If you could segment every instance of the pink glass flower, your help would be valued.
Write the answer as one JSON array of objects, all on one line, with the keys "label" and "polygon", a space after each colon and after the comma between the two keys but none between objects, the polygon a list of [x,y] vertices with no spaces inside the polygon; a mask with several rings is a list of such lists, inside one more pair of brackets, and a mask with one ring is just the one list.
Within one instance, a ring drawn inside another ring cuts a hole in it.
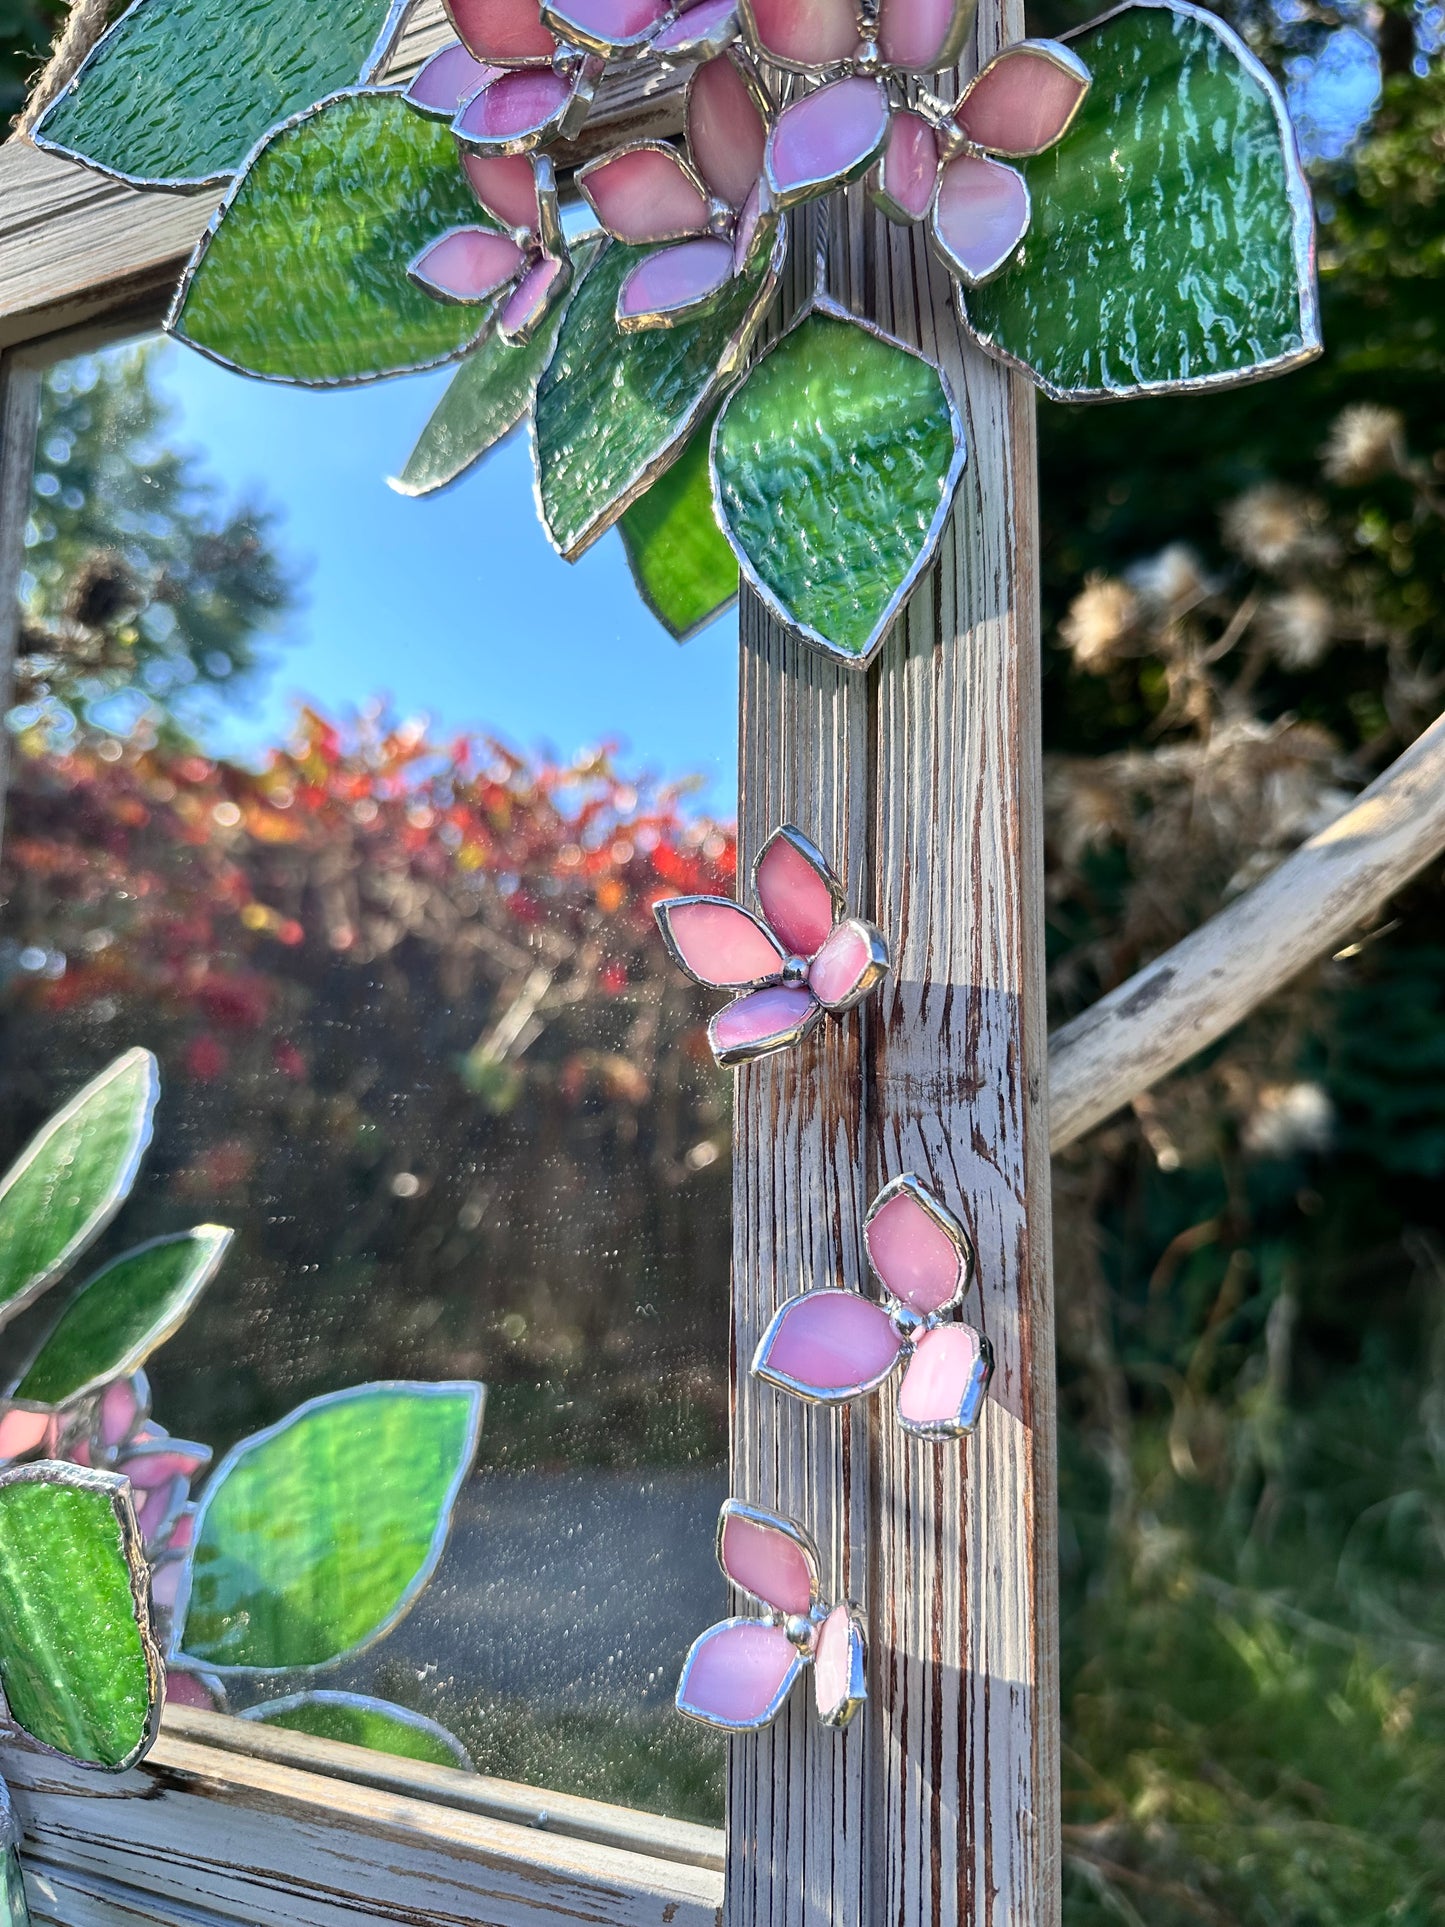
[{"label": "pink glass flower", "polygon": [[882,1306],[854,1291],[832,1287],[809,1290],[786,1301],[760,1340],[751,1369],[756,1376],[799,1397],[815,1402],[842,1403],[877,1389],[906,1361],[897,1396],[898,1420],[906,1432],[935,1441],[961,1438],[976,1427],[992,1371],[992,1353],[986,1337],[967,1324],[945,1316],[959,1305],[972,1275],[972,1248],[964,1227],[912,1174],[893,1179],[874,1200],[864,1225],[869,1264],[885,1289]]},{"label": "pink glass flower", "polygon": [[574,275],[560,220],[554,170],[546,155],[463,154],[462,163],[479,204],[508,231],[480,225],[452,228],[421,251],[408,267],[410,279],[440,300],[466,304],[494,303],[489,323],[504,340],[523,343],[534,335],[568,290]]},{"label": "pink glass flower", "polygon": [[980,285],[1003,269],[1025,236],[1031,216],[1030,196],[1024,176],[1001,159],[1038,155],[1061,139],[1072,123],[1090,87],[1089,69],[1066,47],[1054,41],[1023,41],[1003,50],[968,84],[953,109],[930,127],[916,115],[898,115],[872,184],[873,197],[895,218],[914,220],[929,216],[930,243],[953,275],[967,288]]},{"label": "pink glass flower", "polygon": [[880,0],[871,33],[860,31],[860,12],[855,0],[741,0],[745,35],[756,55],[788,70],[827,80],[823,86],[786,106],[770,133],[765,174],[777,205],[785,208],[862,177],[885,150],[895,106],[902,105],[902,77],[936,72],[958,59],[974,17],[969,0]]},{"label": "pink glass flower", "polygon": [[695,1719],[736,1733],[759,1729],[777,1716],[802,1670],[812,1665],[817,1713],[826,1725],[841,1727],[851,1719],[866,1699],[865,1631],[861,1615],[847,1602],[829,1606],[819,1598],[819,1555],[809,1535],[798,1524],[730,1497],[721,1508],[717,1537],[718,1563],[731,1582],[768,1609],[767,1617],[734,1617],[710,1628],[692,1644],[675,1695],[678,1710]]},{"label": "pink glass flower", "polygon": [[211,1462],[210,1448],[173,1439],[150,1416],[150,1389],[145,1374],[139,1371],[54,1407],[13,1400],[0,1408],[0,1463],[44,1457],[117,1473],[131,1481],[133,1503],[147,1558],[153,1564],[169,1551],[194,1478]]},{"label": "pink glass flower", "polygon": [[847,916],[843,889],[817,848],[793,826],[775,830],[756,857],[751,880],[763,914],[760,918],[729,899],[703,896],[670,898],[655,905],[655,915],[672,958],[694,981],[706,987],[743,992],[709,1021],[709,1041],[718,1064],[728,1067],[801,1042],[826,1014],[846,1012],[878,986],[890,962],[887,942],[872,924]]},{"label": "pink glass flower", "polygon": [[689,82],[684,113],[687,155],[668,142],[641,139],[597,159],[580,170],[576,181],[608,234],[631,245],[660,244],[631,268],[619,288],[616,317],[622,331],[665,326],[704,312],[721,297],[734,277],[754,266],[773,243],[779,221],[761,177],[767,136],[766,99],[746,58],[729,51],[697,67]]}]

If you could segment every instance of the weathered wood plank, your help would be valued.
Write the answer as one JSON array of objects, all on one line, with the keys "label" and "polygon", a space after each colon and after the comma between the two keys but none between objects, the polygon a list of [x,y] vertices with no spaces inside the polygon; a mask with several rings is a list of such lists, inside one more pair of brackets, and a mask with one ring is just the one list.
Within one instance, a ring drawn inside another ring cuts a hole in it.
[{"label": "weathered wood plank", "polygon": [[15,1747],[6,1749],[5,1772],[25,1834],[25,1855],[39,1918],[66,1923],[131,1917],[148,1923],[245,1922],[248,1927],[338,1927],[361,1920],[435,1927],[539,1927],[542,1922],[584,1923],[591,1927],[717,1927],[721,1885],[717,1872],[564,1835],[219,1749],[163,1735],[144,1765],[124,1775],[104,1776]]},{"label": "weathered wood plank", "polygon": [[1050,1114],[1053,1149],[1065,1147],[1233,1027],[1299,971],[1332,951],[1445,847],[1445,722],[1442,716],[1344,812],[1250,891],[1060,1030],[1049,1041]]},{"label": "weathered wood plank", "polygon": [[[730,1771],[728,1927],[822,1927],[825,1922],[1046,1927],[1058,1914],[1052,1322],[1048,1283],[1047,1137],[1043,1116],[1042,882],[1032,403],[1021,383],[960,345],[945,281],[914,236],[889,229],[856,198],[834,227],[829,286],[853,308],[934,354],[946,368],[966,417],[971,461],[943,550],[869,676],[829,669],[792,645],[743,597],[741,847],[748,856],[775,822],[791,816],[843,862],[854,899],[893,940],[896,968],[863,1027],[738,1077],[734,1244],[734,1490],[794,1512],[815,1528],[870,1610],[872,1703],[841,1742],[796,1706],[772,1737],[736,1742]],[[905,1442],[886,1394],[866,1416],[818,1414],[754,1385],[745,1372],[758,1331],[784,1294],[835,1278],[866,1285],[860,1222],[869,1196],[899,1170],[913,1169],[969,1220],[978,1247],[980,1292],[967,1309],[989,1331],[999,1362],[995,1396],[979,1436],[960,1450]],[[1007,40],[1022,30],[1021,8],[991,29]]]},{"label": "weathered wood plank", "polygon": [[439,1803],[495,1819],[692,1866],[722,1870],[721,1830],[640,1810],[398,1757],[261,1723],[172,1705],[165,1710],[163,1730],[167,1737],[317,1774],[341,1777],[357,1786]]}]

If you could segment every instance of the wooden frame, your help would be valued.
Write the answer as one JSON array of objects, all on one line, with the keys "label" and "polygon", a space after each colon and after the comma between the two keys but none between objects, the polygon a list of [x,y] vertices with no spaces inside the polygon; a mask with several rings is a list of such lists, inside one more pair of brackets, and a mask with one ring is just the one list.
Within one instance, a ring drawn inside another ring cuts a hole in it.
[{"label": "wooden frame", "polygon": [[[726,1899],[720,1833],[173,1709],[143,1766],[110,1780],[7,1747],[38,1921],[332,1926],[345,1918],[518,1927],[542,1920],[749,1927],[985,1922],[1048,1927],[1058,1909],[1052,1521],[1052,1329],[1047,1274],[1047,1158],[1220,1035],[1302,966],[1328,951],[1445,846],[1445,721],[1435,726],[1347,812],[1265,881],[1054,1038],[1046,1063],[1043,1030],[1032,398],[1017,379],[958,343],[943,282],[910,238],[851,206],[831,233],[836,294],[940,356],[965,407],[971,451],[960,516],[874,668],[862,677],[800,649],[743,596],[740,845],[746,860],[778,821],[796,820],[845,870],[851,902],[893,938],[896,971],[860,1025],[831,1027],[809,1051],[738,1074],[733,1355],[744,1363],[780,1295],[839,1276],[860,1283],[862,1212],[885,1178],[911,1167],[967,1214],[979,1253],[983,1322],[1000,1357],[996,1393],[979,1436],[957,1453],[906,1444],[885,1405],[845,1416],[791,1408],[739,1372],[735,1378],[734,1491],[802,1517],[873,1618],[873,1700],[841,1742],[791,1708],[771,1733],[733,1748]],[[9,659],[41,367],[60,353],[155,321],[219,195],[142,194],[16,140],[0,149],[0,661]],[[676,88],[639,68],[618,88],[592,136],[674,131]],[[396,68],[414,67],[442,35],[434,6],[409,27]],[[1023,30],[1018,0],[983,26],[991,47]]]}]

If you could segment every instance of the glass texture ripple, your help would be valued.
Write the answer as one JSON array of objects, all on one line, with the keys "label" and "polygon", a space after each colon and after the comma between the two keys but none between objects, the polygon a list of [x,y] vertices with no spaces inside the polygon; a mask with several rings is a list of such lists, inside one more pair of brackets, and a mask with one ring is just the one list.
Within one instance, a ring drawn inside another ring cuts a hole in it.
[{"label": "glass texture ripple", "polygon": [[41,120],[38,138],[124,179],[190,185],[219,180],[236,171],[266,130],[336,90],[366,80],[373,50],[388,22],[388,0],[337,0],[322,8],[301,0],[142,0],[122,16]]},{"label": "glass texture ripple", "polygon": [[362,89],[335,98],[275,133],[236,185],[199,249],[167,321],[169,331],[231,368],[273,380],[320,386],[355,383],[452,359],[476,336],[479,312],[438,301],[408,280],[406,267],[425,245],[450,228],[475,223],[479,213],[447,127],[412,110],[398,93]]},{"label": "glass texture ripple", "polygon": [[94,1473],[88,1485],[74,1467],[48,1469],[70,1475],[68,1481],[37,1476],[40,1468],[26,1468],[0,1482],[0,1679],[13,1721],[43,1745],[84,1763],[112,1769],[127,1765],[144,1751],[151,1737],[155,1671],[133,1592],[133,1571],[118,1507],[124,1504],[122,1482]]},{"label": "glass texture ripple", "polygon": [[714,441],[715,487],[721,518],[745,567],[785,621],[843,655],[863,661],[880,639],[893,603],[929,555],[954,479],[955,425],[941,377],[931,365],[836,313],[813,312],[761,360],[722,411]]},{"label": "glass texture ripple", "polygon": [[268,1430],[240,1443],[217,1470],[203,1497],[180,1645],[187,1656],[219,1669],[277,1670],[322,1664],[359,1649],[402,1617],[439,1559],[455,1499],[473,1457],[481,1420],[482,1387],[466,1383],[435,1385],[380,1383],[314,1399]]},{"label": "glass texture ripple", "polygon": [[656,478],[686,440],[736,363],[771,293],[771,275],[740,277],[726,289],[712,313],[671,327],[623,334],[615,323],[616,296],[627,271],[652,250],[613,243],[607,246],[572,298],[554,356],[539,385],[534,417],[540,506],[552,541],[569,560],[590,545]]},{"label": "glass texture ripple", "polygon": [[1069,134],[1045,155],[1018,163],[1032,196],[1032,221],[1019,253],[995,281],[962,297],[966,319],[984,346],[1021,365],[1046,391],[1065,399],[1237,381],[1308,359],[1319,347],[1308,198],[1282,103],[1267,76],[1222,21],[1183,6],[1137,5],[1108,17],[1068,42],[1092,72],[1093,85]]}]

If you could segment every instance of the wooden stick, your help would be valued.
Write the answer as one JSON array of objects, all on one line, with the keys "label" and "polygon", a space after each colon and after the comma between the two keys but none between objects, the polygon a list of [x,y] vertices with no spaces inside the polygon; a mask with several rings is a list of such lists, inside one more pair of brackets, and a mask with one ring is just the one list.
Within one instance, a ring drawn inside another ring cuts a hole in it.
[{"label": "wooden stick", "polygon": [[1049,1040],[1049,1088],[1052,1149],[1064,1148],[1225,1033],[1303,968],[1327,954],[1445,847],[1445,723],[1442,716],[1336,820],[1302,846],[1263,881],[1057,1032]]}]

